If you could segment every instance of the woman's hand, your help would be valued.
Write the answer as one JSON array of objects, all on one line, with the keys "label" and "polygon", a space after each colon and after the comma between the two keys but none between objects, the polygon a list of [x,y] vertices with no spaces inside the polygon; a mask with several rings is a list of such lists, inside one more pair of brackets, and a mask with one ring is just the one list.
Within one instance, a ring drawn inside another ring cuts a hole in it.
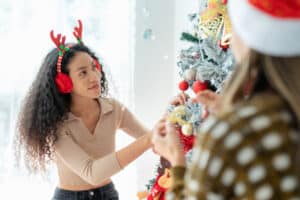
[{"label": "woman's hand", "polygon": [[194,97],[195,101],[196,101],[204,105],[205,106],[204,109],[207,109],[208,112],[214,114],[218,112],[220,104],[220,95],[210,90],[203,90],[205,91],[198,92],[195,98]]},{"label": "woman's hand", "polygon": [[160,155],[166,159],[170,162],[172,166],[185,166],[185,159],[182,145],[179,136],[178,132],[174,124],[172,124],[164,119],[161,119],[155,126],[153,135],[152,140],[154,151],[155,152]]},{"label": "woman's hand", "polygon": [[175,106],[180,105],[186,104],[185,103],[189,97],[186,93],[182,92],[180,93],[176,96],[170,101],[170,104]]}]

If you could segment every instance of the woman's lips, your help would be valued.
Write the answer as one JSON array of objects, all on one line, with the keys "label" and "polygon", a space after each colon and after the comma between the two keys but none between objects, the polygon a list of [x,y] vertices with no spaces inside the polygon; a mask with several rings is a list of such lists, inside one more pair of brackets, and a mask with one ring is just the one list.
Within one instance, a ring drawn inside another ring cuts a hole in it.
[{"label": "woman's lips", "polygon": [[98,89],[100,88],[99,84],[97,84],[93,85],[93,86],[89,88],[89,90],[93,90]]}]

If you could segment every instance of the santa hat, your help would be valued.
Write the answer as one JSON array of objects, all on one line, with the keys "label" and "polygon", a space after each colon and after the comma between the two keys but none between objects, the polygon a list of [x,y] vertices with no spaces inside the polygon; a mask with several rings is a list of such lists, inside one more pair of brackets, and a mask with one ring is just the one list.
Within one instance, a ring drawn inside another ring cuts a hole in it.
[{"label": "santa hat", "polygon": [[229,13],[231,20],[232,26],[241,39],[251,48],[265,54],[276,56],[295,56],[300,55],[300,0],[228,0],[228,7]]}]

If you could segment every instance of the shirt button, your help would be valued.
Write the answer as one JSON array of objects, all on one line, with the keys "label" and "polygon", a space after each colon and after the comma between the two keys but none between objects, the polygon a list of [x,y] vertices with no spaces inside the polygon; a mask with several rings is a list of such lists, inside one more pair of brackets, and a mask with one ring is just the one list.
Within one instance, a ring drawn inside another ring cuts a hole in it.
[{"label": "shirt button", "polygon": [[93,191],[89,191],[89,195],[92,196],[94,196],[94,192]]}]

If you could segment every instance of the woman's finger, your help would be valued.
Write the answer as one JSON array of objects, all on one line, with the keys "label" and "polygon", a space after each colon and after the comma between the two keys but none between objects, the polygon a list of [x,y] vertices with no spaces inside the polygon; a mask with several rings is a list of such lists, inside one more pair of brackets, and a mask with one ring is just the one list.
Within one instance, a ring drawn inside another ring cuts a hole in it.
[{"label": "woman's finger", "polygon": [[189,98],[189,95],[183,92],[179,94],[181,95],[179,96],[182,96],[183,97],[185,101]]},{"label": "woman's finger", "polygon": [[179,94],[179,96],[181,100],[181,104],[183,104],[187,101],[189,97],[186,93],[183,92]]},{"label": "woman's finger", "polygon": [[185,103],[189,97],[186,93],[182,92],[183,93],[179,93],[177,96],[176,95],[170,103],[172,105],[176,105],[174,106],[178,105],[182,105],[185,104]]},{"label": "woman's finger", "polygon": [[218,95],[215,93],[211,91],[207,90],[200,92],[196,95],[195,99],[199,102],[205,105],[210,106],[213,104],[215,104],[215,102],[218,98]]},{"label": "woman's finger", "polygon": [[208,117],[209,113],[207,106],[203,106],[202,111],[202,116],[200,116],[204,119],[206,119]]},{"label": "woman's finger", "polygon": [[175,124],[170,122],[171,121],[166,121],[165,126],[166,132],[169,133],[177,133],[176,125]]},{"label": "woman's finger", "polygon": [[165,135],[165,125],[166,119],[164,118],[162,119],[155,125],[154,129],[154,133],[157,133],[161,135]]},{"label": "woman's finger", "polygon": [[166,146],[164,138],[166,136],[162,136],[158,133],[154,133],[152,138],[153,150],[155,153],[161,155],[163,151],[164,152],[166,150],[164,149]]}]

